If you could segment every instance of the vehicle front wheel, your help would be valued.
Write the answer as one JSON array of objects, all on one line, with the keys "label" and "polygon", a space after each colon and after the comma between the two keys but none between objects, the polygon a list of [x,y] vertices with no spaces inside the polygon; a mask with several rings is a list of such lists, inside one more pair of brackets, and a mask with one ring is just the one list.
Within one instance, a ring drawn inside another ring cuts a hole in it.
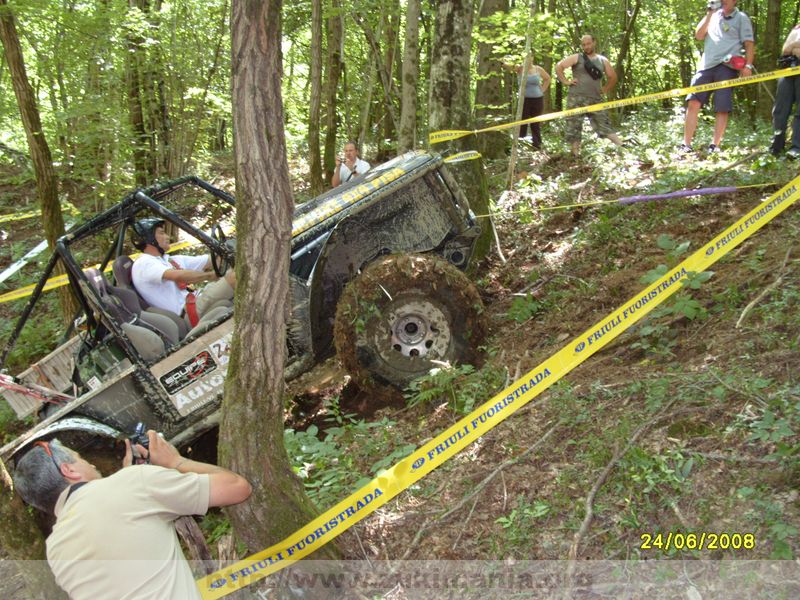
[{"label": "vehicle front wheel", "polygon": [[486,336],[482,303],[475,287],[460,270],[435,255],[388,255],[373,262],[345,288],[337,307],[334,336],[337,353],[343,365],[360,387],[370,389],[385,386],[403,389],[413,380],[443,362],[473,363],[478,357],[478,347]]}]

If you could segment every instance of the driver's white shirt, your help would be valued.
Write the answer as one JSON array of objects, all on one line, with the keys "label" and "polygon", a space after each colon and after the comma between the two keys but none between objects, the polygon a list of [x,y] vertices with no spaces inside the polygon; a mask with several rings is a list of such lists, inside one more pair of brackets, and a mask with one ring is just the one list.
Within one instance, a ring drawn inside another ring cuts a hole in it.
[{"label": "driver's white shirt", "polygon": [[185,299],[189,292],[185,289],[180,289],[176,282],[162,279],[163,273],[168,270],[176,268],[168,261],[173,260],[183,269],[202,271],[207,263],[208,255],[194,256],[179,255],[171,256],[167,254],[160,256],[155,256],[148,254],[143,254],[134,261],[132,269],[132,280],[136,290],[150,305],[170,311],[180,315],[184,309]]}]

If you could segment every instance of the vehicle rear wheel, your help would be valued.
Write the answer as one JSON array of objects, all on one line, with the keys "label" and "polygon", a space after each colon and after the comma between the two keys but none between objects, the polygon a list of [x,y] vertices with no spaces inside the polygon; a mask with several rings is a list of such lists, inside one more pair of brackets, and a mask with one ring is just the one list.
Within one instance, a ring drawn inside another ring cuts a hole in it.
[{"label": "vehicle rear wheel", "polygon": [[435,255],[388,255],[372,263],[346,287],[338,303],[334,333],[337,354],[343,365],[360,387],[370,389],[386,386],[403,389],[414,379],[425,374],[439,362],[474,362],[478,357],[477,347],[486,337],[482,303],[475,287],[460,270]]}]

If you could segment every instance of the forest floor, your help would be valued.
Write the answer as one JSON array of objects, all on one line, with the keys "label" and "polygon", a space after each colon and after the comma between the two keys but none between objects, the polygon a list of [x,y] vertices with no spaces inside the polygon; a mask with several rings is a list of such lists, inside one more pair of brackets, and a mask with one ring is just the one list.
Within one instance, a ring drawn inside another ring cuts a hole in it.
[{"label": "forest floor", "polygon": [[[338,539],[347,558],[361,561],[502,560],[504,564],[569,558],[640,561],[665,558],[758,560],[796,558],[799,549],[800,357],[798,210],[793,207],[712,267],[710,279],[625,333],[467,449]],[[476,271],[491,330],[486,363],[477,373],[460,373],[440,387],[439,401],[409,409],[391,406],[378,409],[369,420],[383,423],[381,457],[406,445],[421,446],[461,417],[447,406],[455,397],[482,404],[644,288],[643,276],[662,264],[671,268],[799,174],[796,163],[775,160],[751,148],[733,149],[720,155],[680,158],[663,149],[646,153],[640,146],[617,153],[608,144],[590,143],[581,162],[559,150],[549,155],[522,150],[519,179],[513,193],[500,192],[508,161],[490,162],[487,169],[494,188],[498,232],[506,263],[494,251]],[[353,389],[333,359],[289,387],[295,399],[334,415],[354,411],[363,416],[371,400]],[[623,196],[713,186],[766,185],[703,197],[549,210],[565,205],[611,201]],[[342,456],[361,474],[375,473],[375,453],[366,431],[337,437]],[[701,549],[665,547],[670,532],[716,540]]]},{"label": "forest floor", "polygon": [[[712,277],[625,333],[471,446],[338,538],[343,557],[356,561],[499,560],[509,563],[533,560],[604,559],[637,561],[664,558],[719,559],[796,559],[800,550],[800,459],[800,354],[800,213],[795,205],[712,267]],[[299,431],[288,448],[320,509],[326,509],[376,473],[456,422],[461,416],[452,406],[477,406],[519,378],[646,286],[641,279],[660,265],[672,267],[798,175],[798,164],[756,152],[767,144],[740,132],[728,135],[741,143],[720,154],[681,158],[640,134],[638,145],[618,151],[605,142],[589,141],[579,162],[554,143],[547,154],[522,149],[514,191],[503,193],[507,160],[488,161],[487,168],[504,262],[495,250],[475,270],[490,327],[483,367],[428,380],[429,401],[408,408],[400,404],[380,405],[354,387],[333,359],[290,384],[286,426]],[[731,193],[621,205],[611,202],[622,196],[719,185],[763,185]],[[664,548],[667,533],[715,534],[716,549]],[[31,185],[0,186],[0,205],[31,205]],[[1,226],[4,246],[35,238],[35,228]],[[202,524],[213,542],[225,528],[217,515]],[[2,269],[11,253],[2,251]],[[405,597],[396,588],[387,597]]]}]

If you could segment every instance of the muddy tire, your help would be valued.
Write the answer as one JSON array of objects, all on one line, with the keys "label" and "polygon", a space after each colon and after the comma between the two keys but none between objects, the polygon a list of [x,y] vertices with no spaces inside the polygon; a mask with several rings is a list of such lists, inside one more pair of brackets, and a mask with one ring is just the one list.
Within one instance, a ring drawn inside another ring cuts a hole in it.
[{"label": "muddy tire", "polygon": [[475,363],[479,356],[477,349],[486,335],[482,303],[474,286],[464,274],[446,261],[433,255],[388,255],[373,262],[346,287],[338,303],[334,331],[334,339],[338,357],[359,387],[374,390],[388,386],[402,390],[414,379],[425,374],[440,361],[464,363]]}]

